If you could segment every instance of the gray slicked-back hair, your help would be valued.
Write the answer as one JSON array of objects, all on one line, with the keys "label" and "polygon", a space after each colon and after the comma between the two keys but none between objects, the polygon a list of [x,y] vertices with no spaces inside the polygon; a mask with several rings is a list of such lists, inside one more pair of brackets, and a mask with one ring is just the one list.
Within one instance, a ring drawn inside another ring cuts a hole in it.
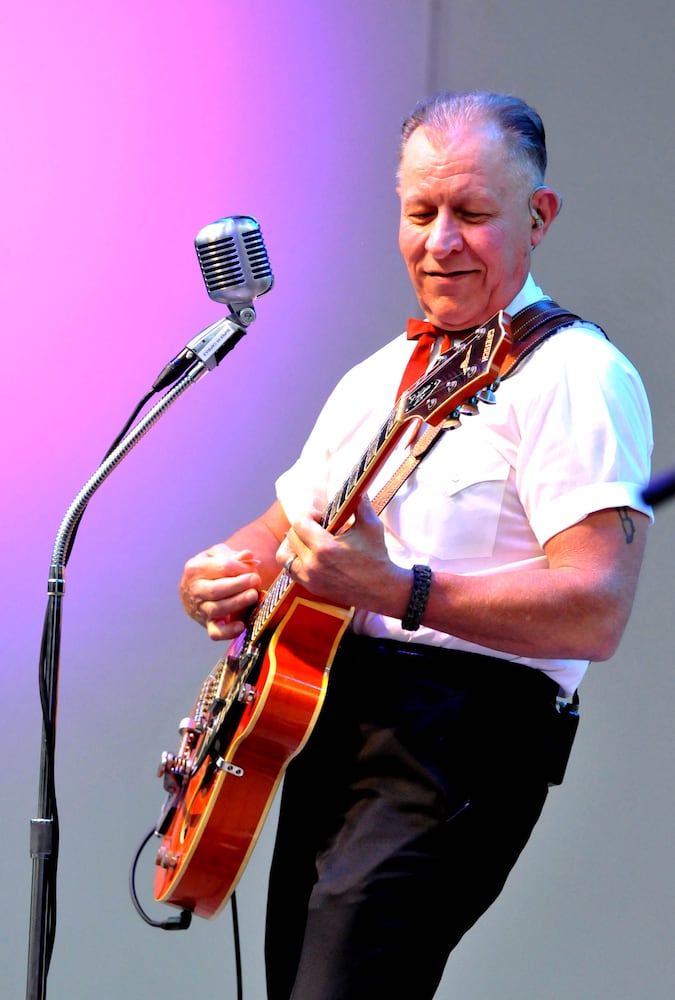
[{"label": "gray slicked-back hair", "polygon": [[475,123],[493,125],[500,131],[507,148],[513,156],[514,166],[531,180],[533,186],[543,184],[547,163],[546,141],[544,125],[538,113],[523,101],[515,96],[478,90],[466,91],[445,91],[424,99],[415,106],[402,125],[399,164],[407,141],[415,130],[421,126],[429,133],[432,140],[434,133],[439,135],[455,125]]}]

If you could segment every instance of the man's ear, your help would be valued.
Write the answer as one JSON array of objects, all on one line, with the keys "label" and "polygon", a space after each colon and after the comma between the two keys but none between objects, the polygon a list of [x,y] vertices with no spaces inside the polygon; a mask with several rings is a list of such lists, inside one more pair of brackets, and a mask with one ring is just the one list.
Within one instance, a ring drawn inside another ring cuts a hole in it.
[{"label": "man's ear", "polygon": [[530,199],[530,213],[532,220],[532,227],[531,244],[534,249],[540,243],[552,222],[559,213],[562,206],[562,198],[556,191],[549,187],[542,185],[534,189]]}]

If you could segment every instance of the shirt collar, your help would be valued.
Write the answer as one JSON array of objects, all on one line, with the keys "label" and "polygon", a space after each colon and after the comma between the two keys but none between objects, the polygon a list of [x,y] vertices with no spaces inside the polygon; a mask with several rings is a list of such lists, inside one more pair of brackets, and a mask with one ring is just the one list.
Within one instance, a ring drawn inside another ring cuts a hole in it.
[{"label": "shirt collar", "polygon": [[[511,318],[520,311],[538,300],[551,298],[543,293],[541,288],[537,285],[530,273],[521,289],[511,301],[505,310]],[[433,329],[427,320],[411,319],[409,323],[408,332],[408,339],[417,339],[426,322],[429,330]],[[447,334],[454,341],[471,331],[462,331],[456,334]]]},{"label": "shirt collar", "polygon": [[548,297],[544,295],[541,289],[535,282],[531,274],[528,274],[526,281],[521,289],[509,304],[505,311],[512,317],[516,315],[519,311],[535,302]]}]

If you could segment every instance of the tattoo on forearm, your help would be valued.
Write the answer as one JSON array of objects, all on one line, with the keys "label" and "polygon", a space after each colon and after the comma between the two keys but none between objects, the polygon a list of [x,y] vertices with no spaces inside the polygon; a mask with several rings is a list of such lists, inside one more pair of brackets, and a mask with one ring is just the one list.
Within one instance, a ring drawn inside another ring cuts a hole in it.
[{"label": "tattoo on forearm", "polygon": [[624,532],[627,544],[631,544],[635,536],[635,525],[629,511],[629,509],[624,507],[617,510]]}]

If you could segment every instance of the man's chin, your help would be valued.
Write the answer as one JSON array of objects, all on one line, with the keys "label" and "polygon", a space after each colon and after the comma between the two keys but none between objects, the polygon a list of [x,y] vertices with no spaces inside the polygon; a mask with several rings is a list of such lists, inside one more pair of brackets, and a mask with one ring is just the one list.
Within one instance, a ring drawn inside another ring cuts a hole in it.
[{"label": "man's chin", "polygon": [[455,306],[455,307],[435,310],[431,313],[426,313],[433,325],[449,332],[461,332],[474,329],[484,322],[484,317],[471,308]]}]

